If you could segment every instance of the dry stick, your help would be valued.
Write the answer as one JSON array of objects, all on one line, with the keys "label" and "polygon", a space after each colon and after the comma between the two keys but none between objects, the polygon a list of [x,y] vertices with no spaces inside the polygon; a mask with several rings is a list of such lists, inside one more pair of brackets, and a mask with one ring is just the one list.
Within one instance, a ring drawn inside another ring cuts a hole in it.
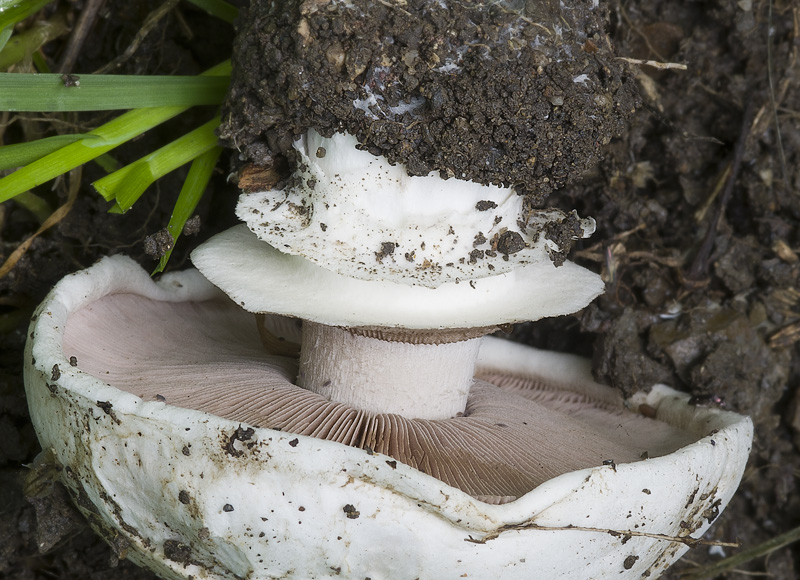
[{"label": "dry stick", "polygon": [[728,178],[712,219],[709,224],[705,237],[687,273],[683,278],[686,285],[690,286],[702,283],[707,279],[708,262],[714,245],[715,236],[721,217],[730,198],[740,170],[748,136],[750,131],[754,109],[752,98],[747,104],[742,121],[740,134],[734,149],[734,156]]},{"label": "dry stick", "polygon": [[616,57],[616,60],[620,60],[631,64],[649,66],[661,70],[687,70],[687,65],[680,63],[664,62],[652,60],[631,58],[629,57]]},{"label": "dry stick", "polygon": [[132,57],[147,36],[167,14],[175,8],[178,4],[180,0],[166,0],[163,4],[148,14],[140,30],[139,30],[131,43],[123,53],[112,61],[92,73],[94,74],[104,74],[115,70]]},{"label": "dry stick", "polygon": [[17,247],[0,267],[0,278],[2,278],[10,272],[27,251],[35,239],[41,234],[65,218],[72,208],[74,204],[80,189],[82,170],[82,165],[69,172],[70,179],[69,183],[68,196],[66,203],[54,211],[49,217],[36,231]]},{"label": "dry stick", "polygon": [[768,554],[799,540],[800,540],[800,526],[785,533],[770,539],[758,545],[722,560],[713,565],[705,567],[690,574],[684,578],[687,580],[699,580],[716,577],[718,575],[731,570],[740,565],[761,556]]},{"label": "dry stick", "polygon": [[105,0],[89,0],[81,12],[80,17],[74,29],[62,58],[57,69],[60,73],[67,74],[71,72],[73,67],[89,33],[92,28],[97,16],[102,8]]},{"label": "dry stick", "polygon": [[617,2],[617,7],[620,14],[626,22],[632,31],[641,37],[652,54],[662,62],[668,60],[662,56],[651,43],[649,37],[635,25],[626,12],[621,2]]},{"label": "dry stick", "polygon": [[484,544],[499,537],[503,532],[514,530],[569,531],[567,530],[600,533],[622,538],[631,537],[644,537],[658,540],[684,544],[690,547],[701,545],[731,547],[739,547],[739,543],[722,542],[711,540],[705,540],[688,536],[672,536],[663,534],[629,530],[614,530],[606,528],[600,528],[580,526],[542,526],[532,523],[524,523],[516,525],[507,525],[500,528],[479,539],[469,537],[464,540],[469,543]]},{"label": "dry stick", "polygon": [[781,165],[783,182],[785,187],[788,185],[789,174],[787,168],[786,161],[778,115],[778,109],[775,94],[774,83],[772,71],[773,64],[772,49],[772,27],[773,1],[770,0],[768,8],[768,24],[767,47],[767,73],[769,85],[770,98],[772,107],[775,126],[775,131]]}]

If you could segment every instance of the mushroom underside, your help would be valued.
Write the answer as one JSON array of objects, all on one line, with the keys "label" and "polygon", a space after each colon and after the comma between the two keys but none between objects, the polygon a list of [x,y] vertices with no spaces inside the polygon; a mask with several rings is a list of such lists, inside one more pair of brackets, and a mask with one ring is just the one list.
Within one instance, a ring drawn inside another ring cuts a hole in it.
[{"label": "mushroom underside", "polygon": [[110,294],[70,315],[63,338],[64,355],[76,362],[79,369],[147,401],[162,400],[167,404],[198,410],[243,423],[321,438],[386,454],[486,502],[503,503],[521,496],[542,483],[564,473],[612,461],[618,464],[669,454],[697,439],[691,433],[626,410],[620,397],[571,390],[527,376],[491,371],[475,379],[464,415],[442,420],[408,419],[397,415],[368,413],[334,402],[292,384],[297,374],[297,359],[265,353],[253,316],[227,300],[167,303],[132,294]]}]

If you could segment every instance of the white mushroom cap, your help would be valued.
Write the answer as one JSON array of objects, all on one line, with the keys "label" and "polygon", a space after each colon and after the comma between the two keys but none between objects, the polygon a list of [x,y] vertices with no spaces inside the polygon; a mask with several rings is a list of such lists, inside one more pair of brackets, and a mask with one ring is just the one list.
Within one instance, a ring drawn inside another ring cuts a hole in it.
[{"label": "white mushroom cap", "polygon": [[556,268],[549,260],[518,267],[514,271],[474,281],[449,282],[434,289],[391,282],[361,280],[338,274],[301,257],[282,253],[260,240],[244,226],[236,226],[212,238],[192,253],[192,261],[203,274],[247,311],[260,313],[267,312],[297,317],[333,326],[375,326],[426,329],[443,328],[475,328],[569,314],[583,308],[605,290],[600,276],[569,261]]},{"label": "white mushroom cap", "polygon": [[[561,252],[562,248],[547,236],[547,228],[568,218],[561,210],[532,210],[524,207],[524,199],[511,189],[454,179],[442,179],[436,172],[424,177],[411,177],[401,165],[391,165],[383,158],[358,149],[355,137],[343,133],[325,139],[312,129],[294,145],[301,159],[301,168],[286,189],[241,194],[236,214],[261,239],[283,252],[304,257],[325,268],[349,277],[431,287],[458,280],[471,280],[508,272],[521,266],[550,262],[552,252]],[[589,237],[595,230],[594,220],[587,218],[579,221],[580,237]]]},{"label": "white mushroom cap", "polygon": [[[229,329],[220,321],[243,318],[229,302],[209,299],[220,295],[194,272],[172,275],[155,284],[130,260],[112,257],[59,283],[36,312],[25,356],[25,380],[33,422],[43,446],[63,468],[63,479],[96,530],[125,550],[128,557],[167,578],[326,578],[330,577],[414,579],[499,578],[623,578],[658,577],[688,546],[652,534],[698,539],[729,500],[744,470],[753,429],[748,418],[716,409],[689,406],[686,396],[660,386],[631,404],[646,404],[665,422],[693,436],[696,441],[666,456],[631,463],[587,468],[558,476],[508,504],[492,506],[388,456],[312,437],[247,426],[238,421],[143,398],[105,383],[106,371],[86,372],[79,359],[73,367],[62,346],[72,318],[104,312],[103,301],[116,298],[136,304],[174,304],[185,318],[197,318],[205,323],[161,355],[169,358],[182,350],[172,369],[148,373],[150,390],[173,383],[176,371],[201,362],[212,380],[230,378],[215,373],[204,347],[209,337],[221,337],[221,344],[241,340],[244,327]],[[541,358],[546,367],[565,364],[557,354],[553,360],[523,347],[490,341],[480,364],[487,373],[512,358],[522,379],[538,374],[527,361]],[[114,375],[134,382],[149,360],[116,356],[105,361]],[[99,317],[97,331],[113,338],[117,321]],[[103,340],[87,345],[86,356],[109,346]],[[569,382],[589,381],[576,371]],[[136,322],[135,310],[125,320]]]}]

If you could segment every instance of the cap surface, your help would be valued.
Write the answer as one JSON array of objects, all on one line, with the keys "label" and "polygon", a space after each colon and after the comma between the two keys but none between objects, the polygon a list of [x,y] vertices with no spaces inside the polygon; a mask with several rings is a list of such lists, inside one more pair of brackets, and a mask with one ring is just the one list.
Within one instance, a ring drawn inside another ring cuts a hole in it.
[{"label": "cap surface", "polygon": [[428,329],[441,328],[471,328],[533,320],[572,313],[584,307],[605,290],[599,276],[569,261],[558,267],[547,261],[520,267],[511,272],[474,281],[451,282],[434,289],[382,281],[360,280],[334,273],[301,257],[281,253],[257,237],[242,224],[209,239],[192,253],[192,261],[201,273],[247,311],[259,313],[267,312],[297,317],[329,325],[350,327],[375,326]]},{"label": "cap surface", "polygon": [[283,252],[302,256],[325,268],[350,277],[433,287],[457,280],[471,280],[498,275],[525,265],[551,261],[560,266],[575,240],[594,233],[594,219],[580,219],[574,211],[568,214],[556,209],[535,209],[515,190],[454,179],[442,179],[436,172],[426,176],[409,176],[402,167],[358,149],[355,137],[341,133],[326,139],[312,130],[293,144],[301,159],[300,168],[283,189],[241,194],[236,213],[258,237]]}]

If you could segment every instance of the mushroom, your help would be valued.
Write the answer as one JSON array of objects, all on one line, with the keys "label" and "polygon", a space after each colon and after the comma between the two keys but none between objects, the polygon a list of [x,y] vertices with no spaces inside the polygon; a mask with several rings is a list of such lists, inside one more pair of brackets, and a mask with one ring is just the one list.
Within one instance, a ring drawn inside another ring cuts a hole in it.
[{"label": "mushroom", "polygon": [[[531,238],[515,269],[493,276],[488,269],[443,268],[416,286],[413,267],[398,273],[385,257],[370,268],[354,267],[365,279],[348,275],[348,259],[338,261],[342,274],[302,256],[279,252],[242,225],[218,235],[194,252],[197,270],[168,275],[156,284],[128,258],[109,258],[60,282],[37,311],[28,347],[26,381],[36,431],[92,524],[120,553],[168,578],[210,577],[438,577],[585,577],[658,575],[694,543],[728,502],[744,470],[753,430],[749,419],[722,410],[690,406],[687,397],[660,386],[625,403],[615,391],[592,382],[588,361],[479,336],[499,325],[579,309],[603,289],[597,275],[567,261],[557,268],[549,256],[559,249],[546,244],[535,254],[537,236],[515,219],[521,235]],[[283,199],[299,195],[312,215],[319,204],[354,206],[366,199],[353,187],[319,193],[304,180],[295,180],[297,191],[268,192]],[[413,214],[409,203],[407,218],[435,250],[427,258],[438,263],[452,247],[435,238],[441,222]],[[240,206],[262,226],[282,219],[281,207],[264,192],[263,212],[253,213],[251,194],[243,194]],[[373,166],[375,180],[388,169],[384,162],[351,146],[351,154]],[[377,229],[368,211],[352,211],[366,217],[355,229],[369,240]],[[406,189],[398,186],[384,200],[396,206]],[[394,271],[399,281],[379,280],[382,267]],[[347,231],[330,216],[330,232]],[[302,317],[302,330],[287,317]],[[295,246],[313,255],[302,240]]]},{"label": "mushroom", "polygon": [[[511,15],[503,4],[418,2],[431,25],[426,76],[414,101],[396,93],[396,79],[423,65],[397,42],[385,42],[386,54],[371,56],[347,34],[347,22],[381,22],[372,11],[394,10],[394,3],[303,1],[251,6],[250,28],[266,23],[273,35],[240,35],[239,60],[263,38],[277,39],[268,54],[312,56],[308,63],[334,75],[346,102],[324,100],[297,62],[280,62],[274,75],[289,85],[255,82],[264,103],[250,108],[242,72],[228,99],[277,122],[256,130],[293,164],[293,173],[280,188],[243,192],[236,211],[245,224],[219,234],[192,253],[195,270],[165,275],[155,283],[131,260],[115,256],[60,281],[36,312],[26,353],[26,385],[35,429],[81,511],[118,552],[168,578],[530,578],[656,577],[698,540],[732,496],[747,461],[753,429],[749,419],[721,409],[690,406],[687,397],[661,385],[624,402],[616,391],[593,382],[588,361],[569,355],[542,352],[485,335],[507,324],[577,312],[604,290],[599,276],[565,259],[573,241],[593,233],[593,220],[537,206],[543,195],[579,174],[619,119],[625,83],[598,35],[586,36],[603,22],[592,0],[561,18],[553,2],[540,8],[545,25]],[[492,41],[491,55],[537,65],[531,115],[516,123],[501,111],[503,148],[477,140],[467,149],[447,149],[414,114],[456,110],[453,127],[467,128],[457,108],[487,105],[450,96],[453,67],[481,71],[483,40]],[[544,145],[561,135],[565,98],[547,79],[568,79],[575,87],[573,117],[587,129],[566,140],[560,156]],[[230,127],[222,128],[251,158],[266,148],[252,136]],[[447,33],[443,11],[478,25],[460,36]],[[547,161],[514,147],[514,132],[523,134]],[[398,126],[418,137],[416,150],[398,136]],[[420,14],[395,18],[385,21],[411,27]],[[606,85],[596,94],[582,88],[603,78]],[[578,62],[567,59],[580,49],[595,56]]]},{"label": "mushroom", "polygon": [[[457,578],[466,575],[482,578],[585,578],[658,576],[701,536],[732,496],[746,463],[753,428],[748,418],[715,408],[691,406],[687,396],[660,385],[623,403],[615,391],[592,382],[589,362],[570,355],[543,352],[490,337],[483,339],[476,370],[488,382],[476,381],[469,399],[470,416],[443,420],[413,420],[422,431],[463,422],[498,437],[509,448],[496,451],[512,468],[527,445],[543,445],[541,483],[509,494],[516,497],[476,497],[460,482],[446,484],[451,468],[433,475],[394,457],[396,448],[382,451],[324,439],[312,432],[324,428],[324,417],[277,429],[309,405],[331,409],[334,405],[288,384],[297,368],[296,359],[266,354],[253,318],[193,270],[167,275],[155,283],[130,259],[117,256],[61,280],[36,312],[26,353],[26,388],[36,433],[89,522],[119,553],[167,578]],[[602,435],[615,453],[590,465],[575,464],[572,426],[580,425]],[[503,436],[534,406],[542,406],[541,431],[538,442]],[[299,404],[284,406],[266,419],[260,409],[280,389],[295,390]],[[514,400],[511,416],[502,423],[492,414],[509,412],[503,400]],[[650,454],[648,459],[630,460],[644,446]],[[269,328],[287,334],[280,320],[272,320]],[[397,415],[372,416],[396,426]],[[521,484],[506,478],[507,489]]]},{"label": "mushroom", "polygon": [[[603,291],[600,277],[568,261],[557,268],[550,257],[563,251],[546,233],[562,227],[586,236],[594,230],[594,222],[555,210],[532,210],[510,189],[442,179],[436,175],[413,177],[382,159],[357,149],[355,138],[344,134],[325,139],[312,130],[294,145],[302,161],[291,187],[242,195],[236,213],[247,223],[215,237],[195,251],[191,258],[202,274],[248,311],[300,317],[304,322],[297,384],[328,399],[368,412],[393,413],[413,419],[445,419],[464,413],[481,336],[505,324],[567,314],[579,310]],[[497,241],[511,235],[520,241],[512,251]],[[316,160],[308,151],[327,150],[325,158]]]}]

